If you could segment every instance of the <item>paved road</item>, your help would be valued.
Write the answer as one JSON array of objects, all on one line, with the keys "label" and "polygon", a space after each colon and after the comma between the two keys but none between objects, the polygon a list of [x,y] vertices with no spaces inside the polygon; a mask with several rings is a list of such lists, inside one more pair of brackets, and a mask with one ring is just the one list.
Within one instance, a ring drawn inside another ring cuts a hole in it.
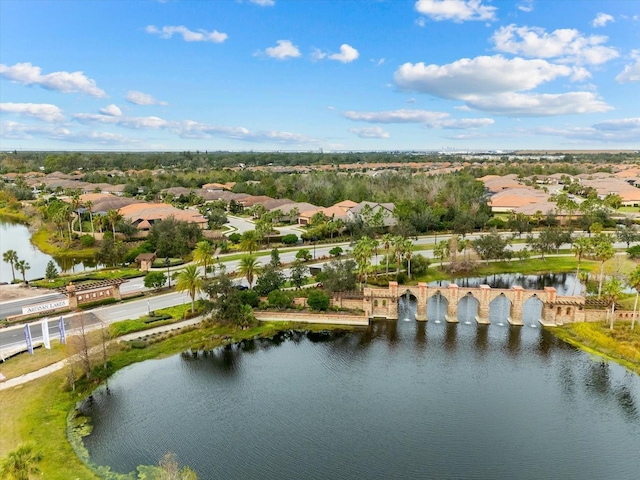
[{"label": "paved road", "polygon": [[[240,234],[250,230],[255,230],[256,227],[254,222],[247,218],[228,215],[227,217],[229,226],[233,227],[233,231],[224,232],[226,236],[236,232]],[[285,235],[293,233],[300,237],[303,231],[298,225],[288,225],[290,226],[275,227],[281,235]]]}]

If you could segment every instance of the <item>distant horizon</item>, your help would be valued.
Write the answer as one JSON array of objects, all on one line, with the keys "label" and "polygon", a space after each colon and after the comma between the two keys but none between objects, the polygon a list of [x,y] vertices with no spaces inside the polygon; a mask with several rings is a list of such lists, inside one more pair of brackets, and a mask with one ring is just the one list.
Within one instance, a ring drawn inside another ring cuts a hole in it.
[{"label": "distant horizon", "polygon": [[640,144],[640,2],[624,0],[303,0],[136,1],[2,0],[0,4],[0,149],[27,151],[320,151],[333,152],[575,150],[636,150]]}]

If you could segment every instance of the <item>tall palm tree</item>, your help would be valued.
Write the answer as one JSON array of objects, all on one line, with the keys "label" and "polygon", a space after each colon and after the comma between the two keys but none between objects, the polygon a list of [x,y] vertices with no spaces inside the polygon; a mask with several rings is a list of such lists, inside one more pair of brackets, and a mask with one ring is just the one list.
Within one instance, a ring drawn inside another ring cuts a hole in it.
[{"label": "tall palm tree", "polygon": [[[622,283],[617,278],[613,277],[608,279],[604,286],[603,291],[604,295],[609,307],[611,308],[610,327],[611,331],[613,329],[615,316],[615,303],[622,293]],[[609,315],[609,311],[607,309],[607,315]]]},{"label": "tall palm tree", "polygon": [[80,213],[79,212],[80,204],[81,206],[80,196],[78,192],[74,192],[71,198],[72,213],[74,213],[77,215],[79,226],[79,230],[81,234],[82,232],[82,217]]},{"label": "tall palm tree", "polygon": [[408,263],[407,272],[408,277],[411,278],[411,260],[414,246],[412,241],[408,238],[405,242],[404,247],[404,251],[405,259],[406,257]]},{"label": "tall palm tree", "polygon": [[590,238],[584,237],[579,237],[573,242],[572,247],[572,252],[576,257],[578,262],[576,274],[576,281],[574,284],[572,295],[575,295],[576,289],[580,276],[580,272],[581,262],[583,255],[587,254],[592,248],[592,243]]},{"label": "tall palm tree", "polygon": [[92,235],[95,239],[95,228],[94,226],[92,213],[93,203],[92,201],[86,201],[85,203],[85,207],[89,213],[92,232]]},{"label": "tall palm tree", "polygon": [[204,240],[197,243],[193,255],[194,260],[198,265],[202,265],[204,269],[204,278],[207,279],[207,267],[213,263],[214,248],[208,241]]},{"label": "tall palm tree", "polygon": [[594,239],[594,255],[601,263],[601,267],[598,294],[598,298],[602,298],[601,297],[604,274],[604,265],[606,261],[612,258],[615,254],[611,237],[605,234],[598,234]]},{"label": "tall palm tree", "polygon": [[34,446],[30,444],[21,444],[17,449],[9,453],[2,463],[0,470],[1,478],[12,478],[16,480],[29,480],[30,474],[36,474],[40,472],[36,464],[41,461],[42,457],[40,453],[34,451]]},{"label": "tall palm tree", "polygon": [[384,250],[385,248],[386,260],[386,274],[388,277],[389,271],[389,255],[390,249],[392,245],[393,237],[392,235],[387,233],[387,234],[382,235],[381,240]]},{"label": "tall palm tree", "polygon": [[26,281],[25,272],[31,268],[29,264],[24,260],[20,260],[16,262],[16,267],[21,273],[23,278],[23,282],[26,283]]},{"label": "tall palm tree", "polygon": [[393,239],[393,244],[395,253],[396,263],[396,276],[398,276],[400,271],[401,264],[401,260],[404,253],[405,238],[401,236],[394,236]]},{"label": "tall palm tree", "polygon": [[12,249],[8,250],[3,253],[3,261],[10,264],[12,272],[13,282],[16,280],[14,266],[15,268],[15,266],[19,260],[18,255],[16,251]]},{"label": "tall palm tree", "polygon": [[260,274],[262,270],[260,263],[257,259],[257,257],[251,254],[247,254],[241,257],[238,270],[247,280],[249,284],[249,288],[252,288],[253,283],[255,276]]},{"label": "tall palm tree", "polygon": [[191,312],[195,313],[195,297],[198,292],[202,290],[203,286],[203,279],[201,278],[196,265],[189,265],[179,273],[176,279],[176,290],[181,292],[186,290],[191,298],[191,305],[192,303]]},{"label": "tall palm tree", "polygon": [[636,318],[637,311],[638,301],[640,294],[640,265],[629,275],[628,281],[631,286],[636,290],[636,296],[634,304],[632,320],[631,329],[634,329]]},{"label": "tall palm tree", "polygon": [[115,227],[118,222],[123,218],[119,211],[114,209],[112,209],[107,211],[106,217],[109,224],[111,226],[114,237],[115,239],[116,232]]}]

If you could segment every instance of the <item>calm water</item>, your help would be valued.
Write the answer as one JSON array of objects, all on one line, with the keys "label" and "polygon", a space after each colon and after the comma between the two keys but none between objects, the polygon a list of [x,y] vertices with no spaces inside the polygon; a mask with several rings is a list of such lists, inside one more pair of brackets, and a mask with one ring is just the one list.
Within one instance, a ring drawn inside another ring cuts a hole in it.
[{"label": "calm water", "polygon": [[[44,278],[47,264],[50,260],[54,261],[59,272],[78,272],[82,271],[86,268],[92,268],[96,265],[86,265],[80,260],[76,260],[72,258],[55,258],[40,251],[30,242],[31,235],[28,229],[25,225],[7,222],[0,219],[0,254],[12,249],[16,251],[20,260],[25,260],[32,267],[24,273],[27,279]],[[11,268],[7,263],[1,262],[0,271],[0,282],[12,282]],[[16,270],[16,279],[22,279],[21,273]]]},{"label": "calm water", "polygon": [[375,322],[368,330],[347,334],[313,334],[287,333],[276,339],[246,342],[232,347],[144,362],[121,371],[109,382],[109,394],[100,389],[84,409],[93,416],[94,431],[84,440],[93,461],[123,473],[133,471],[138,464],[155,464],[166,451],[172,451],[204,479],[393,479],[636,479],[640,470],[640,378],[613,364],[604,364],[562,343],[540,328],[405,321]]}]

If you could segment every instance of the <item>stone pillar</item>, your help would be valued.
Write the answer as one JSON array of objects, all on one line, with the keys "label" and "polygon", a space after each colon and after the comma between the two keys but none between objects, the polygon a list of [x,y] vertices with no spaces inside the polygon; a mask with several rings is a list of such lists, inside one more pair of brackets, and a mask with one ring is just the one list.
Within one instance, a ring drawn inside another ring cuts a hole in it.
[{"label": "stone pillar", "polygon": [[420,282],[418,285],[417,310],[416,311],[416,320],[421,321],[427,321],[427,294],[428,288],[426,283]]},{"label": "stone pillar", "polygon": [[513,299],[511,303],[509,322],[512,325],[523,325],[523,321],[522,319],[523,315],[524,293],[524,288],[521,286],[513,286],[512,289],[514,293]]},{"label": "stone pillar", "polygon": [[395,281],[390,281],[389,284],[389,292],[392,298],[396,298],[397,300],[398,294],[398,283]]},{"label": "stone pillar", "polygon": [[69,308],[73,310],[77,309],[78,307],[78,300],[76,296],[76,288],[75,286],[71,281],[68,286],[66,288],[66,293],[69,303]]},{"label": "stone pillar", "polygon": [[556,289],[553,287],[544,287],[544,291],[545,291],[547,298],[543,301],[550,303],[555,303],[556,299]]},{"label": "stone pillar", "polygon": [[454,284],[450,284],[448,287],[448,293],[447,297],[448,302],[446,320],[447,322],[456,323],[458,322],[458,316],[457,318],[459,295],[459,289],[458,285]]},{"label": "stone pillar", "polygon": [[398,319],[398,299],[396,298],[386,298],[382,300],[380,300],[387,303],[387,318],[390,319]]},{"label": "stone pillar", "polygon": [[111,288],[111,292],[110,292],[112,297],[119,301],[123,299],[122,298],[120,290],[120,285],[112,285]]},{"label": "stone pillar", "polygon": [[490,296],[491,287],[488,285],[479,285],[480,294],[478,312],[476,320],[479,324],[489,324],[490,301],[489,294]]}]

